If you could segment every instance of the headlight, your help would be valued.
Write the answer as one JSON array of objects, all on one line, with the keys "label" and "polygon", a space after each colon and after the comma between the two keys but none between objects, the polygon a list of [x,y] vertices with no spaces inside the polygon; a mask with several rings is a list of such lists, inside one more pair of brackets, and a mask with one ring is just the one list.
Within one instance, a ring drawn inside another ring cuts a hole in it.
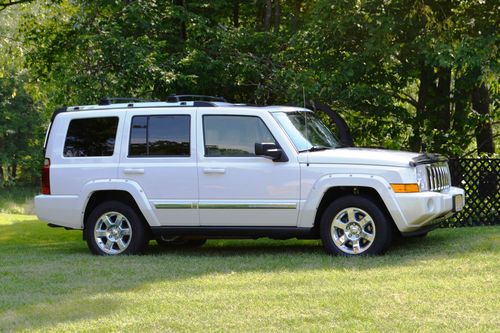
[{"label": "headlight", "polygon": [[417,165],[416,168],[416,178],[421,192],[430,190],[429,182],[427,174],[427,170],[426,165],[421,164],[423,165]]}]

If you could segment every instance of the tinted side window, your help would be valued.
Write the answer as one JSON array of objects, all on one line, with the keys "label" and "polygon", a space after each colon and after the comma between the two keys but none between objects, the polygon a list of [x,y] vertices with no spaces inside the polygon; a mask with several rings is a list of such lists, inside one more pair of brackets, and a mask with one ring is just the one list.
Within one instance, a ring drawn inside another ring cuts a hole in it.
[{"label": "tinted side window", "polygon": [[150,156],[190,156],[190,115],[161,115],[159,116],[137,116],[133,117],[130,139],[129,154],[130,157]]},{"label": "tinted side window", "polygon": [[95,118],[75,119],[71,120],[66,137],[63,153],[65,157],[81,157],[112,156],[113,154],[116,137],[118,122],[118,117],[103,117],[101,118]]},{"label": "tinted side window", "polygon": [[133,117],[132,121],[129,150],[129,156],[147,156],[147,127],[148,117],[144,116],[139,116]]},{"label": "tinted side window", "polygon": [[205,156],[211,157],[220,156],[255,156],[255,143],[276,143],[274,138],[264,123],[259,117],[251,116],[243,116],[207,115],[203,117],[205,148]]}]

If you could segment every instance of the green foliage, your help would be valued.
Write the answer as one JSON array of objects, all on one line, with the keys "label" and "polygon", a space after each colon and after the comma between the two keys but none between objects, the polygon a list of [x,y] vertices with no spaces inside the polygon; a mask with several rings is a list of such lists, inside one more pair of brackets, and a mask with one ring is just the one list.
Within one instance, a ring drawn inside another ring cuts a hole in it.
[{"label": "green foliage", "polygon": [[[498,64],[497,53],[499,38],[491,29],[495,22],[493,5],[464,2],[448,3],[436,1],[398,1],[392,2],[380,1],[360,2],[338,1],[318,1],[309,13],[310,19],[299,40],[301,44],[297,51],[308,56],[300,58],[299,68],[305,67],[314,70],[319,78],[324,78],[321,86],[329,88],[327,99],[330,104],[337,103],[348,109],[362,112],[357,124],[362,123],[380,136],[389,135],[405,149],[418,149],[418,146],[411,146],[411,135],[420,135],[433,151],[457,155],[470,145],[470,137],[464,140],[464,136],[474,135],[474,130],[482,123],[491,121],[491,114],[479,115],[471,109],[470,90],[480,82],[487,82],[493,95],[498,81]],[[448,71],[457,84],[454,88],[450,81],[446,91],[442,91],[441,83]],[[394,132],[385,132],[388,128],[382,125],[388,121],[401,123],[407,126],[396,127]],[[429,72],[428,87],[423,87],[422,74],[425,70]],[[475,15],[482,15],[476,23],[471,15],[471,10],[476,10]],[[493,117],[498,116],[495,103],[492,103]],[[480,20],[487,21],[487,28],[483,30]],[[459,102],[464,110],[457,112]],[[416,112],[420,106],[421,113]]]},{"label": "green foliage", "polygon": [[[47,0],[10,8],[1,12],[0,46],[7,51],[0,55],[0,77],[14,77],[16,89],[30,96],[35,105],[29,111],[41,115],[45,121],[37,121],[44,126],[52,109],[60,105],[93,104],[104,96],[127,96],[164,99],[171,93],[191,93],[221,95],[232,101],[262,104],[293,103],[300,106],[306,101],[315,100],[331,105],[348,121],[358,145],[410,150],[419,150],[423,141],[431,150],[457,156],[476,152],[476,141],[484,139],[484,128],[493,127],[492,134],[498,149],[499,45],[497,8],[493,1],[462,1],[448,2],[439,0],[411,1],[279,0],[249,2],[229,0],[203,1],[176,1]],[[484,83],[490,98],[486,108],[480,109],[472,103],[472,95]],[[5,95],[13,90],[4,82]],[[43,131],[34,131],[39,139]]]},{"label": "green foliage", "polygon": [[0,190],[0,213],[19,214],[34,214],[34,210],[33,199],[34,195],[38,193],[38,188],[29,186],[17,186],[13,187],[5,187]]},{"label": "green foliage", "polygon": [[0,123],[0,166],[2,166],[4,171],[0,180],[0,187],[7,183],[13,183],[20,179],[23,182],[31,183],[35,182],[38,178],[41,156],[41,147],[43,136],[43,130],[41,126],[41,115],[35,108],[31,98],[24,89],[19,77],[15,78],[0,78],[0,119],[3,119]]},{"label": "green foliage", "polygon": [[42,143],[44,130],[43,125],[43,117],[36,105],[31,94],[27,88],[27,82],[31,77],[24,68],[23,55],[25,50],[24,41],[17,35],[16,30],[21,13],[13,11],[10,7],[1,13],[2,19],[0,26],[0,49],[4,52],[0,52],[0,187],[16,183],[35,183],[38,179],[39,169],[42,152],[40,148]]}]

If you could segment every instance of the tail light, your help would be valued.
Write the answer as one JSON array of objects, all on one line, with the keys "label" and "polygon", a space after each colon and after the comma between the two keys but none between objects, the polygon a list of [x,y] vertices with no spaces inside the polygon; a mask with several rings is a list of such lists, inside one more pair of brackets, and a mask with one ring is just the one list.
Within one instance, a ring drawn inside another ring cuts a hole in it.
[{"label": "tail light", "polygon": [[41,190],[42,194],[50,195],[50,159],[46,158],[45,157],[44,163],[42,169],[42,175]]}]

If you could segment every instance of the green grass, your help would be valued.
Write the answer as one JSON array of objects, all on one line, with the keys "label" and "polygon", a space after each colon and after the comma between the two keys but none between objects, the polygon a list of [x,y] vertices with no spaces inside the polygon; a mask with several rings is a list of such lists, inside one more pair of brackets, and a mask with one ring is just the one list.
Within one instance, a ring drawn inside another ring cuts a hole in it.
[{"label": "green grass", "polygon": [[23,214],[34,214],[33,198],[40,190],[36,187],[21,187],[17,186],[15,187],[6,187],[4,188],[0,187],[0,213]]},{"label": "green grass", "polygon": [[327,257],[317,241],[209,241],[202,249],[177,251],[162,250],[152,243],[147,255],[124,257],[97,257],[89,254],[80,232],[48,228],[30,215],[0,215],[0,331],[197,331],[201,332],[220,331],[288,332],[331,331],[391,332],[398,331],[424,332],[431,331],[458,332],[500,331],[500,227],[486,227],[436,230],[424,239],[412,240],[396,245],[385,256],[360,258]]}]

